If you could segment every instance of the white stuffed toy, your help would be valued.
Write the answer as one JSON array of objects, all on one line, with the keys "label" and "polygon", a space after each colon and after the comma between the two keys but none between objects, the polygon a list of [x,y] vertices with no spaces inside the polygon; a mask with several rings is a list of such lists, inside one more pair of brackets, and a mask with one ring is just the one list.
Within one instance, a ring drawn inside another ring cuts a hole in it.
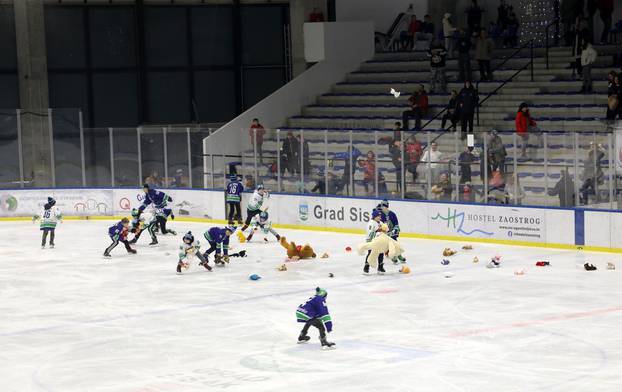
[{"label": "white stuffed toy", "polygon": [[391,259],[404,253],[404,250],[399,242],[391,238],[385,232],[381,232],[376,235],[376,237],[370,242],[363,243],[358,245],[358,251],[359,255],[364,255],[370,249],[371,253],[367,259],[372,268],[377,268],[377,262],[379,254],[388,254],[388,258]]}]

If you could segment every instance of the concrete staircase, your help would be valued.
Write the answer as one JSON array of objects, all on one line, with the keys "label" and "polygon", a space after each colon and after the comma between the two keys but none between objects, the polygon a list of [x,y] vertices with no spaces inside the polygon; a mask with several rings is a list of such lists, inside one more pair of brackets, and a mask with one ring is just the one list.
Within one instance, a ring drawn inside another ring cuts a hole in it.
[{"label": "concrete staircase", "polygon": [[[480,114],[480,125],[475,127],[478,143],[481,148],[481,135],[493,128],[499,130],[508,153],[508,171],[516,170],[527,195],[524,204],[557,205],[557,198],[547,196],[547,189],[553,187],[559,177],[561,168],[568,167],[574,174],[575,131],[581,133],[575,138],[580,161],[586,157],[590,142],[601,143],[607,150],[612,139],[607,135],[604,120],[606,108],[606,75],[612,68],[613,54],[621,52],[622,46],[596,46],[600,56],[592,71],[595,92],[591,94],[578,94],[582,83],[572,75],[570,64],[572,60],[569,48],[551,48],[548,70],[543,48],[534,49],[534,82],[528,68],[483,104]],[[390,193],[397,190],[395,170],[388,153],[388,145],[376,143],[392,136],[391,130],[395,121],[401,121],[401,114],[407,107],[407,99],[417,84],[427,85],[429,80],[429,62],[424,52],[397,53],[378,53],[374,59],[362,64],[359,70],[348,75],[343,82],[334,85],[332,91],[317,98],[316,104],[302,108],[301,115],[292,117],[280,131],[280,140],[284,139],[286,131],[304,131],[305,139],[309,141],[312,169],[307,176],[283,177],[280,189],[297,193],[303,186],[309,191],[318,170],[325,167],[325,157],[333,159],[335,153],[345,152],[351,136],[355,147],[364,152],[375,151],[379,170],[384,175]],[[539,127],[547,132],[547,151],[534,145],[529,159],[513,159],[520,156],[519,146],[514,145],[514,119],[518,105],[524,101],[531,103],[531,112]],[[440,119],[431,122],[424,132],[417,132],[418,139],[424,143],[438,137],[438,142],[447,159],[455,161],[464,146],[453,133],[441,133]],[[499,86],[503,81],[529,62],[528,48],[494,73],[494,81],[479,83],[479,90],[481,99]],[[264,143],[264,157],[268,157],[266,162],[273,161],[278,148],[276,132],[269,132]],[[462,83],[457,82],[457,61],[448,60],[448,90],[461,89]],[[419,184],[413,182],[411,176],[406,172],[407,191],[426,195],[427,183],[424,176],[420,175]],[[429,98],[431,107],[429,118],[446,106],[448,95],[431,94]],[[266,164],[258,169],[261,181],[275,189],[277,185]],[[514,51],[502,48],[494,53],[493,69]],[[243,159],[243,169],[252,173],[252,152],[247,150]],[[476,187],[483,191],[479,176],[480,163],[473,164],[473,179]],[[360,171],[355,176],[354,194],[363,195]],[[335,161],[330,170],[340,176],[343,172],[343,161]],[[447,163],[454,184],[458,181],[456,165]],[[603,198],[609,198],[608,179],[600,192]],[[398,99],[389,94],[391,87],[403,93]],[[479,76],[475,60],[472,64],[474,80]],[[329,131],[326,145],[324,130]],[[609,163],[606,159],[602,168],[608,168]],[[418,170],[425,174],[423,163]],[[579,162],[578,173],[582,171]]]}]

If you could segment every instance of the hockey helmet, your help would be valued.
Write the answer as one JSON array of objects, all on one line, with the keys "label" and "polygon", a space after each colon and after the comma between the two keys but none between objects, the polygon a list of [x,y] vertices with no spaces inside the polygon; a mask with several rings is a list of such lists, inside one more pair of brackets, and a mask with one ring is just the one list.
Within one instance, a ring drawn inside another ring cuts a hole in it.
[{"label": "hockey helmet", "polygon": [[373,210],[372,215],[372,220],[374,220],[378,217],[382,217],[382,212],[377,208]]},{"label": "hockey helmet", "polygon": [[140,214],[139,210],[137,208],[133,208],[131,211],[131,216],[135,218],[139,216]]},{"label": "hockey helmet", "polygon": [[184,243],[190,244],[194,242],[194,237],[190,230],[189,232],[188,232],[184,235],[183,240]]},{"label": "hockey helmet", "polygon": [[316,295],[323,297],[327,297],[327,291],[325,289],[318,287],[316,287]]},{"label": "hockey helmet", "polygon": [[51,205],[49,206],[54,206],[56,204],[56,200],[52,197],[51,196],[47,198],[48,203],[47,204]]},{"label": "hockey helmet", "polygon": [[268,212],[264,211],[262,211],[259,215],[259,221],[263,223],[267,221],[269,217],[269,216]]},{"label": "hockey helmet", "polygon": [[385,208],[389,208],[389,203],[387,199],[386,199],[382,200],[382,201],[380,205],[380,207]]},{"label": "hockey helmet", "polygon": [[258,190],[264,190],[265,188],[263,184],[258,184],[256,188]]},{"label": "hockey helmet", "polygon": [[232,225],[230,225],[225,227],[225,230],[230,232],[233,233],[236,231],[237,227]]}]

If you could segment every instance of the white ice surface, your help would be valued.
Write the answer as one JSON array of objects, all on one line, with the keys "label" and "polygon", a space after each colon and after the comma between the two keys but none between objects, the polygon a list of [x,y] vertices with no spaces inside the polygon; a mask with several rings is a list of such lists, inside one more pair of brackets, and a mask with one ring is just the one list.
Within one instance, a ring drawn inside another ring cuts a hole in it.
[{"label": "white ice surface", "polygon": [[[622,391],[622,271],[607,271],[606,261],[622,263],[619,255],[474,244],[474,251],[460,251],[447,267],[440,264],[443,247],[461,248],[462,243],[404,239],[411,275],[398,274],[392,264],[386,276],[362,276],[362,258],[343,249],[361,242],[363,236],[282,230],[290,239],[313,244],[318,254],[329,252],[329,259],[287,263],[288,272],[278,272],[275,268],[285,260],[284,250],[275,243],[234,244],[236,251],[246,247],[251,257],[233,260],[229,266],[211,273],[195,268],[180,277],[174,274],[180,237],[163,237],[159,246],[150,249],[147,232],[139,242],[137,255],[128,255],[120,244],[110,261],[100,257],[109,241],[106,233],[109,221],[66,221],[57,230],[56,249],[39,250],[40,233],[35,225],[24,222],[0,222],[0,391],[110,391],[129,392],[188,391],[603,391]],[[314,328],[308,345],[295,344],[301,325],[295,322],[295,308],[312,294],[316,285],[328,288],[328,305],[335,324],[330,339],[338,344],[337,351],[321,351]],[[209,225],[175,222],[171,226],[181,232],[191,228],[198,238]],[[501,269],[485,269],[486,260],[497,253],[503,256]],[[585,272],[581,266],[586,260],[598,265],[599,271]],[[551,261],[551,268],[535,268],[536,260]],[[264,277],[259,281],[247,280],[254,272]],[[514,269],[525,268],[525,276],[514,276]],[[454,277],[446,279],[443,271],[453,271]],[[470,262],[475,254],[481,261],[477,265]]]}]

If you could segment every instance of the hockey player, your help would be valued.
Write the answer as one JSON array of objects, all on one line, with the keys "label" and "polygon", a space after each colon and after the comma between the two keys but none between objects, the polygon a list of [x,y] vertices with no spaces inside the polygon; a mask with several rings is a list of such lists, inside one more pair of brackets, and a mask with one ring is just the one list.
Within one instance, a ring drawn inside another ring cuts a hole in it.
[{"label": "hockey player", "polygon": [[242,225],[241,200],[241,193],[245,190],[242,184],[235,173],[230,176],[230,181],[227,186],[226,193],[226,202],[228,210],[228,223],[231,227],[234,223],[234,218],[237,220],[238,224]]},{"label": "hockey player", "polygon": [[[397,241],[400,233],[399,221],[395,213],[389,209],[389,202],[385,199],[380,204],[382,211],[386,218],[386,223],[388,226],[389,231],[387,234],[393,239]],[[405,263],[406,259],[401,255],[393,258],[392,260],[395,265],[399,262]]]},{"label": "hockey player", "polygon": [[247,208],[247,217],[244,225],[238,233],[238,235],[240,242],[244,242],[245,240],[243,233],[249,226],[253,218],[254,217],[267,209],[267,206],[264,206],[264,204],[269,198],[269,194],[267,190],[260,183],[255,191],[251,197],[248,203]]},{"label": "hockey player", "polygon": [[[141,229],[138,233],[130,243],[130,244],[134,244],[139,239],[141,232],[145,230],[149,233],[151,240],[150,246],[157,245],[158,243],[156,234],[158,223],[157,215],[153,212],[150,220],[144,225],[145,220],[141,216],[136,209],[132,209],[132,216],[134,217],[132,221],[132,227],[134,226],[134,222],[137,221],[141,226]],[[136,217],[134,211],[137,211]],[[144,228],[142,228],[143,224]],[[129,230],[132,231],[132,229]]]},{"label": "hockey player", "polygon": [[126,249],[128,253],[135,254],[137,253],[136,250],[132,249],[128,240],[127,241],[127,236],[129,229],[130,220],[124,217],[121,221],[114,225],[109,228],[108,233],[112,240],[112,244],[107,248],[104,253],[104,257],[111,257],[110,253],[118,244],[120,242],[124,243]]},{"label": "hockey player", "polygon": [[145,219],[142,217],[137,208],[133,208],[131,211],[132,220],[130,222],[130,233],[134,234],[134,238],[130,241],[130,244],[134,244],[137,242],[145,228]]},{"label": "hockey player", "polygon": [[58,222],[62,222],[62,215],[59,209],[55,206],[56,202],[54,198],[48,197],[43,209],[40,214],[33,217],[33,222],[36,220],[40,220],[40,229],[42,232],[41,248],[44,249],[46,245],[46,240],[49,232],[50,237],[49,244],[50,248],[54,248],[55,233],[55,229]]},{"label": "hockey player", "polygon": [[[139,214],[142,214],[146,207],[153,204],[154,208],[159,209],[164,209],[167,205],[168,202],[172,202],[174,200],[172,198],[163,192],[159,191],[155,189],[151,188],[149,184],[145,183],[143,186],[143,190],[145,194],[145,198],[142,204],[139,208]],[[174,219],[174,216],[171,211],[171,219]],[[162,234],[165,234],[164,230]]]},{"label": "hockey player", "polygon": [[[248,237],[244,241],[250,242],[253,236],[255,231],[260,230],[265,236],[269,233],[273,234],[279,242],[281,236],[273,229],[269,220],[269,215],[267,211],[263,211],[258,215],[252,218],[251,225],[251,232]],[[268,241],[266,237],[265,239],[266,243]],[[243,232],[241,235],[244,236]]]},{"label": "hockey player", "polygon": [[208,271],[212,271],[212,268],[208,265],[208,261],[204,258],[200,251],[200,245],[199,241],[195,241],[193,234],[189,231],[184,235],[183,239],[183,243],[180,247],[179,255],[179,259],[176,270],[177,274],[182,274],[182,268],[188,268],[189,264],[188,258],[193,255],[197,257],[200,261],[199,265],[205,267]]},{"label": "hockey player", "polygon": [[[163,236],[167,234],[177,235],[176,231],[167,228],[166,226],[169,215],[174,220],[174,215],[171,209],[165,207],[163,208],[154,208],[152,221],[154,218],[156,222],[153,228],[154,233],[157,232],[158,225]],[[152,235],[152,240],[154,238]]]},{"label": "hockey player", "polygon": [[[229,262],[229,257],[228,253],[230,236],[232,235],[236,228],[232,226],[228,226],[224,228],[213,227],[204,233],[204,238],[209,242],[210,248],[202,256],[207,260],[209,260],[209,255],[215,251],[215,259],[214,261],[216,265],[223,265]],[[220,254],[222,249],[222,255]]]},{"label": "hockey player", "polygon": [[[367,235],[366,242],[371,242],[382,229],[381,224],[382,226],[382,212],[376,208],[372,213],[372,220],[369,221],[367,228]],[[378,274],[385,274],[384,265],[384,254],[380,253],[378,256],[378,265],[377,270]],[[370,267],[368,258],[371,253],[371,250],[369,250],[366,257],[365,261],[364,270],[363,270],[365,274],[369,274],[369,269]]]},{"label": "hockey player", "polygon": [[297,321],[305,324],[298,338],[298,343],[306,343],[311,339],[307,334],[310,327],[313,326],[319,330],[319,337],[322,348],[332,348],[335,344],[327,340],[326,332],[330,333],[332,330],[332,321],[326,304],[327,290],[317,287],[315,292],[315,296],[311,297],[306,303],[302,304],[297,308],[296,313]]}]

